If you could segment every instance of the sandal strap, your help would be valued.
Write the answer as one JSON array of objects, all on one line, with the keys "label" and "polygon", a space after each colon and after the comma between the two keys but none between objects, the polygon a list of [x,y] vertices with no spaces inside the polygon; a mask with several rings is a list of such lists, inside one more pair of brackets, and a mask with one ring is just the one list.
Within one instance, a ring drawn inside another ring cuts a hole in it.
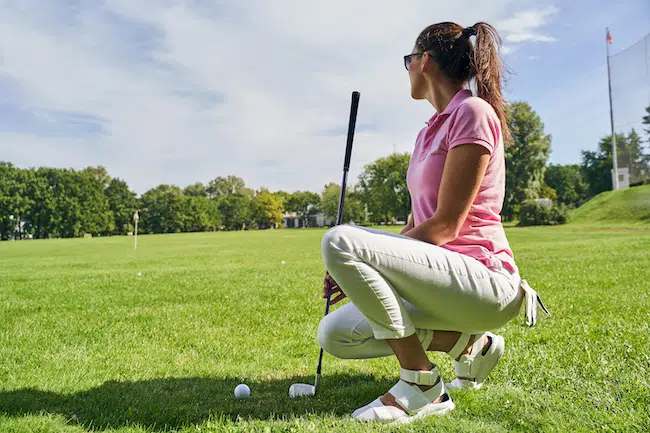
[{"label": "sandal strap", "polygon": [[471,348],[470,354],[460,356],[459,361],[454,360],[455,371],[457,376],[462,377],[474,377],[475,373],[472,367],[475,363],[475,358],[481,353],[484,346],[483,337],[487,336],[494,339],[494,334],[487,332],[482,334],[477,334],[476,340],[473,344]]},{"label": "sandal strap", "polygon": [[403,381],[419,385],[432,386],[436,384],[440,379],[440,374],[436,365],[434,365],[432,369],[428,371],[421,371],[409,370],[402,368],[401,370],[400,379]]},{"label": "sandal strap", "polygon": [[454,346],[448,353],[451,358],[455,360],[460,356],[467,346],[471,337],[474,334],[468,333],[462,333]]},{"label": "sandal strap", "polygon": [[389,393],[394,396],[395,400],[398,404],[407,414],[411,414],[421,408],[425,406],[431,402],[423,392],[416,390],[414,386],[407,383],[400,379],[389,391]]}]

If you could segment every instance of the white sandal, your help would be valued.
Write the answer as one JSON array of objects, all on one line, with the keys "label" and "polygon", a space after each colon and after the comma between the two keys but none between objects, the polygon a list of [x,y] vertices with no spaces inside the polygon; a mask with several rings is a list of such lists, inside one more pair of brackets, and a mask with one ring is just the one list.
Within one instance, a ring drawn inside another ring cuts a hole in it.
[{"label": "white sandal", "polygon": [[[454,409],[455,405],[447,393],[445,385],[436,365],[429,371],[418,371],[401,369],[400,380],[388,391],[403,410],[393,406],[385,406],[379,397],[369,404],[354,411],[351,417],[363,421],[377,421],[398,424],[408,423],[417,419],[421,419],[430,415],[442,415]],[[423,391],[416,385],[434,385],[431,389]],[[443,396],[442,402],[437,403],[432,402]]]},{"label": "white sandal", "polygon": [[[464,388],[469,389],[480,389],[483,385],[485,379],[498,363],[504,352],[505,342],[503,337],[488,332],[479,336],[472,346],[469,354],[460,356],[459,361],[455,361],[458,356],[454,357],[454,365],[457,378],[446,386],[452,389]],[[465,348],[471,334],[463,333],[459,339],[460,344],[455,345]],[[483,354],[484,346],[483,336],[487,336],[491,341],[490,345],[485,354]],[[458,353],[452,350],[449,354],[452,356]],[[461,377],[470,379],[460,379]]]},{"label": "white sandal", "polygon": [[[481,388],[485,379],[496,365],[503,354],[505,346],[504,337],[487,332],[478,336],[471,348],[470,354],[460,356],[467,346],[472,335],[468,333],[462,333],[454,347],[447,353],[453,358],[457,379],[446,385],[451,389],[463,388],[474,389]],[[526,280],[521,279],[519,287],[524,292],[525,312],[526,325],[531,327],[535,325],[538,317],[537,310],[538,305],[550,317],[550,313],[535,290],[530,287]],[[487,352],[483,355],[483,339],[484,335],[491,339],[491,344]],[[461,379],[457,377],[465,377],[471,380]]]}]

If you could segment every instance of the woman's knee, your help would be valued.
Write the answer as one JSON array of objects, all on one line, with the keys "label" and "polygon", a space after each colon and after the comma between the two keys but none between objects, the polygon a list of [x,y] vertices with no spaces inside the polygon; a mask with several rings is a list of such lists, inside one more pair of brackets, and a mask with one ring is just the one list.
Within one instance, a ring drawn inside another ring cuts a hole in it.
[{"label": "woman's knee", "polygon": [[337,321],[331,319],[334,317],[328,315],[321,320],[318,329],[318,342],[321,348],[329,354],[338,358],[347,359],[352,358],[351,354],[346,350],[346,346],[350,345],[353,342],[347,332],[339,326],[337,326]]},{"label": "woman's knee", "polygon": [[353,239],[354,234],[357,229],[351,226],[343,225],[338,225],[328,230],[324,235],[322,239],[321,249],[323,258],[326,264],[335,256],[341,253],[348,253],[352,251],[351,239]]}]

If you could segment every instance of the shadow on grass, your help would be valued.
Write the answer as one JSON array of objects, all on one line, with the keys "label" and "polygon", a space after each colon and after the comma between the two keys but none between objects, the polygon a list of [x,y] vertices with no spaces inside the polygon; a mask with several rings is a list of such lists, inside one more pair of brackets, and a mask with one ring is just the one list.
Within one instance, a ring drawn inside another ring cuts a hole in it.
[{"label": "shadow on grass", "polygon": [[295,377],[287,379],[245,383],[251,387],[251,397],[245,400],[237,400],[233,393],[235,386],[241,382],[236,378],[166,378],[129,382],[108,381],[97,387],[73,394],[62,394],[30,388],[0,392],[0,413],[15,417],[45,413],[61,415],[87,429],[98,431],[114,428],[137,425],[156,431],[165,431],[210,420],[227,419],[235,421],[240,417],[247,420],[261,420],[280,419],[312,414],[321,415],[347,416],[355,409],[382,394],[393,385],[395,381],[379,381],[368,375],[351,375],[340,374],[323,377],[317,396],[292,399],[288,397],[288,387],[294,383],[313,383],[313,377]]}]

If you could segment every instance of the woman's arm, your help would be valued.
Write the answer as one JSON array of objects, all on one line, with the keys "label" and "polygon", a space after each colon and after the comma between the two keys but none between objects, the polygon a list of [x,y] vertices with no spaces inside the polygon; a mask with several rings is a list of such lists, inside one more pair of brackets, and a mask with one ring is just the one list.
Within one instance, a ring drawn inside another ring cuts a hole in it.
[{"label": "woman's arm", "polygon": [[438,198],[437,210],[433,216],[404,234],[410,237],[437,245],[443,245],[456,239],[469,212],[472,204],[479,190],[490,160],[490,153],[488,149],[478,144],[465,144],[455,146],[448,152],[443,172]]}]

